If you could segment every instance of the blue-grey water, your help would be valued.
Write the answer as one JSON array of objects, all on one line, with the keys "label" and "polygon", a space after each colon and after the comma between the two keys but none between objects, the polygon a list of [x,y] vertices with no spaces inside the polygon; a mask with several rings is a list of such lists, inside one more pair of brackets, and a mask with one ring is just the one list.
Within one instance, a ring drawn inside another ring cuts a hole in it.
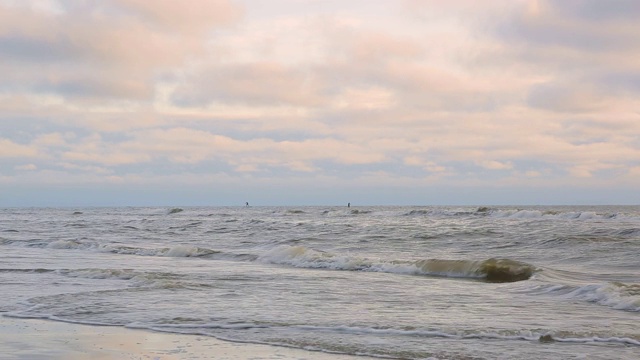
[{"label": "blue-grey water", "polygon": [[179,333],[205,335],[225,340],[287,346],[330,353],[364,355],[395,359],[640,359],[640,207],[254,207],[112,208],[0,208],[0,313],[5,316],[46,319],[76,323],[110,325]]}]

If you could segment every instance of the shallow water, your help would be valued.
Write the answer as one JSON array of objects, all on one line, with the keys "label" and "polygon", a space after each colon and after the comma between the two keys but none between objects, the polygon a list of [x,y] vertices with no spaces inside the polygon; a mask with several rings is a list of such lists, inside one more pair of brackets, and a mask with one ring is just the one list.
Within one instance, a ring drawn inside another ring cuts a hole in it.
[{"label": "shallow water", "polygon": [[40,318],[90,324],[115,325],[180,333],[208,335],[225,340],[281,345],[319,351],[403,359],[548,358],[637,359],[640,351],[640,207],[270,207],[231,208],[203,207],[197,208],[164,208],[0,209],[0,292],[0,311],[6,316]]}]

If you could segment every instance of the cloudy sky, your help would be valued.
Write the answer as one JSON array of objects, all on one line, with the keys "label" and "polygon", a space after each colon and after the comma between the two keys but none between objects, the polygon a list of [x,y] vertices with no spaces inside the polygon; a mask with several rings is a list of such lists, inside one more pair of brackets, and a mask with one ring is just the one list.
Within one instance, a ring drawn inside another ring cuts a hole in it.
[{"label": "cloudy sky", "polygon": [[434,204],[640,204],[640,2],[633,0],[446,0],[41,0],[0,0],[0,206],[169,205],[253,205]]}]

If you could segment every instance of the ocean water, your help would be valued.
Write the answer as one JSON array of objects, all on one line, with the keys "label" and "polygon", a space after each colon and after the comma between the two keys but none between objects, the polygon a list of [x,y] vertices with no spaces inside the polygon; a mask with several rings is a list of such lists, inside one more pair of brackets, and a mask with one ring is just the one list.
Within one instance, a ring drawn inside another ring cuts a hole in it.
[{"label": "ocean water", "polygon": [[611,207],[247,207],[121,208],[24,208],[0,209],[0,314],[6,316],[135,328],[167,332],[204,335],[224,340],[285,346],[329,353],[363,355],[394,359],[640,359],[640,207]]}]

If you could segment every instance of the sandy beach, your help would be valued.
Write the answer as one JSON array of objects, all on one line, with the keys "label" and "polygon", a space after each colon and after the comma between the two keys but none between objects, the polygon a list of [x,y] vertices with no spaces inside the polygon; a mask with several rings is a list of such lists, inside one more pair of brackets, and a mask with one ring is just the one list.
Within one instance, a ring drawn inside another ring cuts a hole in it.
[{"label": "sandy beach", "polygon": [[110,326],[92,326],[44,320],[11,318],[0,316],[0,360],[82,360],[86,359],[101,360],[113,359],[188,360],[203,359],[234,360],[241,359],[264,360],[270,359],[289,360],[293,359],[306,360],[332,360],[365,359],[367,358],[323,353],[282,347],[222,341],[211,337],[163,333]]}]

